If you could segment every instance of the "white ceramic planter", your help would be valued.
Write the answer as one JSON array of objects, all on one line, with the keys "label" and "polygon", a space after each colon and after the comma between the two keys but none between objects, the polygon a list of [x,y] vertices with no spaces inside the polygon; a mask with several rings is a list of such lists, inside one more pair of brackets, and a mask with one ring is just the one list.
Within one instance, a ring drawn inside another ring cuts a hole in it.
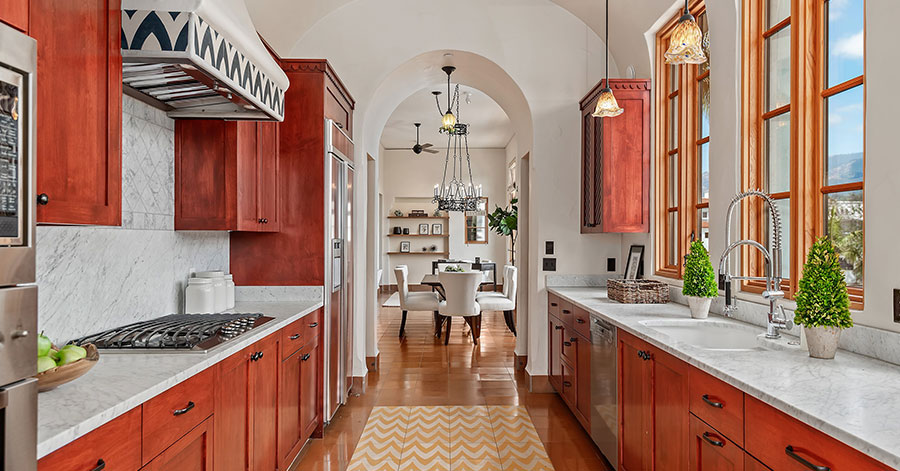
[{"label": "white ceramic planter", "polygon": [[712,299],[713,298],[691,296],[687,296],[692,318],[699,319],[707,319],[709,312]]},{"label": "white ceramic planter", "polygon": [[808,327],[804,327],[805,336],[806,336],[809,355],[814,358],[825,359],[833,359],[837,350],[841,333],[841,329],[830,327],[816,327],[812,328]]}]

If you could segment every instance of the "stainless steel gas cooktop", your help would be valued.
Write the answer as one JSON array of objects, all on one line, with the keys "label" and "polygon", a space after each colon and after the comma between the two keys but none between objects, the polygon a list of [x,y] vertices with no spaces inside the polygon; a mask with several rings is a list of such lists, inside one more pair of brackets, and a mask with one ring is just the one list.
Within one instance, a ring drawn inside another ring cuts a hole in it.
[{"label": "stainless steel gas cooktop", "polygon": [[141,352],[175,353],[179,352],[204,353],[274,319],[258,313],[222,313],[220,314],[197,314],[169,315],[152,320],[139,322],[80,338],[71,342],[78,344],[93,343],[97,348],[111,352]]}]

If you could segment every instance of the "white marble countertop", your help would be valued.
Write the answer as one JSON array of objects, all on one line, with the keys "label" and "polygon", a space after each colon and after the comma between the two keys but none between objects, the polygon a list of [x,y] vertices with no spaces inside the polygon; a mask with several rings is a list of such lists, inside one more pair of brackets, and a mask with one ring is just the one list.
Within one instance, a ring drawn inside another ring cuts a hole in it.
[{"label": "white marble countertop", "polygon": [[[819,430],[896,469],[900,469],[900,367],[841,350],[834,360],[818,360],[809,357],[805,349],[788,346],[786,341],[780,340],[770,348],[748,351],[718,351],[706,350],[683,343],[640,323],[645,320],[658,319],[690,318],[690,310],[685,306],[672,303],[664,305],[628,305],[610,301],[604,288],[548,288],[549,292],[559,296],[690,364],[728,383]],[[719,317],[720,321],[739,322]]]},{"label": "white marble countertop", "polygon": [[38,434],[37,457],[41,458],[71,442],[255,342],[321,307],[322,300],[291,302],[238,302],[232,311],[260,313],[276,318],[207,354],[185,353],[102,353],[97,365],[84,376],[38,396]]}]

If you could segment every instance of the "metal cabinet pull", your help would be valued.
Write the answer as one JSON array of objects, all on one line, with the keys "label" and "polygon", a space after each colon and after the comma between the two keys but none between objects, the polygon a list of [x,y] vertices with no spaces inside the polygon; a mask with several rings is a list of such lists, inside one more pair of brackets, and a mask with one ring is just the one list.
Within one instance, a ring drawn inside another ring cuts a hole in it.
[{"label": "metal cabinet pull", "polygon": [[182,415],[188,412],[194,408],[195,407],[195,403],[193,401],[189,401],[186,407],[182,409],[177,409],[173,411],[173,415],[176,416]]},{"label": "metal cabinet pull", "polygon": [[648,352],[641,350],[637,352],[638,357],[646,361],[651,359],[651,355]]},{"label": "metal cabinet pull", "polygon": [[564,381],[563,383],[564,387],[571,387],[572,385],[572,383],[568,381]]},{"label": "metal cabinet pull", "polygon": [[553,307],[557,307],[559,305],[556,303],[552,302],[549,304]]},{"label": "metal cabinet pull", "polygon": [[578,339],[575,337],[571,337],[570,340],[571,343],[573,343],[577,342]]},{"label": "metal cabinet pull", "polygon": [[306,361],[309,360],[310,356],[310,354],[309,353],[305,353],[301,358],[302,361]]},{"label": "metal cabinet pull", "polygon": [[585,320],[580,318],[576,318],[576,323],[580,324],[584,324],[585,322]]},{"label": "metal cabinet pull", "polygon": [[316,328],[318,326],[318,322],[314,322],[309,324],[309,328]]},{"label": "metal cabinet pull", "polygon": [[263,223],[263,218],[258,218],[258,223]]},{"label": "metal cabinet pull", "polygon": [[255,361],[257,360],[257,356],[258,352],[253,352],[250,357],[250,361]]},{"label": "metal cabinet pull", "polygon": [[819,466],[812,463],[800,456],[795,453],[793,447],[789,444],[785,449],[785,453],[790,457],[805,467],[813,471],[831,471],[831,468],[824,466]]},{"label": "metal cabinet pull", "polygon": [[562,313],[567,314],[571,314],[571,311],[564,309],[563,308]]},{"label": "metal cabinet pull", "polygon": [[101,471],[105,468],[106,464],[104,460],[103,459],[99,459],[95,468],[94,468],[90,471]]},{"label": "metal cabinet pull", "polygon": [[564,346],[568,347],[572,346],[571,342],[567,341],[565,341],[564,344]]},{"label": "metal cabinet pull", "polygon": [[563,328],[564,327],[560,325],[556,325],[555,328],[555,330],[562,330]]},{"label": "metal cabinet pull", "polygon": [[258,352],[257,360],[261,359],[263,357],[264,353],[265,352]]},{"label": "metal cabinet pull", "polygon": [[302,336],[298,333],[299,334],[294,334],[289,337],[290,340],[296,340]]},{"label": "metal cabinet pull", "polygon": [[47,205],[49,202],[49,197],[46,193],[42,193],[37,196],[37,203],[40,205]]},{"label": "metal cabinet pull", "polygon": [[718,447],[724,447],[725,444],[724,441],[716,440],[711,438],[711,434],[708,432],[703,432],[702,437],[705,441],[711,445]]},{"label": "metal cabinet pull", "polygon": [[720,409],[724,407],[723,403],[710,400],[708,395],[704,394],[703,396],[702,394],[702,400],[711,407],[720,408]]}]

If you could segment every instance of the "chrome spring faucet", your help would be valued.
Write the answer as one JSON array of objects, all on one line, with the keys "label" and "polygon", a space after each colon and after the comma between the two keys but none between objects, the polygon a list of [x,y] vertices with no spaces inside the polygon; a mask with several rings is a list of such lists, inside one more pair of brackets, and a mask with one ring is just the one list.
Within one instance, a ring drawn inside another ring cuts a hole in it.
[{"label": "chrome spring faucet", "polygon": [[[730,203],[727,212],[725,229],[727,246],[720,259],[718,272],[719,276],[719,289],[725,290],[725,315],[730,317],[737,308],[734,302],[731,285],[734,280],[750,280],[765,281],[766,287],[762,294],[763,298],[769,301],[770,306],[768,317],[766,337],[774,339],[780,337],[779,329],[789,329],[793,327],[792,321],[788,320],[783,307],[777,303],[786,294],[781,290],[782,244],[782,226],[779,212],[772,198],[761,190],[757,189],[743,192],[735,196]],[[772,235],[769,239],[767,248],[756,240],[744,239],[732,242],[732,231],[731,226],[734,210],[741,201],[750,197],[760,197],[766,202],[769,211],[772,228]],[[765,276],[733,276],[730,271],[730,255],[737,247],[748,246],[758,249],[762,254],[765,260]]]}]

